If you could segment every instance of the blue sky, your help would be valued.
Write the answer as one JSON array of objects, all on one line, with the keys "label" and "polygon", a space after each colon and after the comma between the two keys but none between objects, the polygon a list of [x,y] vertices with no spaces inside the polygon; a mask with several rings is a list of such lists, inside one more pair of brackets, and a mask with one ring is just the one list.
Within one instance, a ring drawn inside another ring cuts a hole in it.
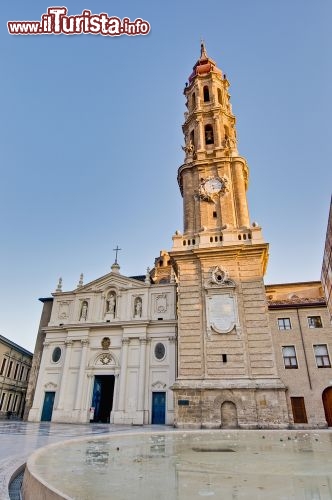
[{"label": "blue sky", "polygon": [[1,56],[0,153],[1,168],[0,201],[1,206],[0,333],[33,350],[41,309],[38,297],[49,296],[62,275],[64,291],[75,288],[82,271],[86,282],[109,272],[114,256],[113,248],[118,244],[122,249],[118,258],[124,275],[143,274],[162,249],[171,249],[171,237],[176,229],[182,230],[182,201],[176,181],[177,171],[183,160],[181,127],[185,109],[183,91],[184,85],[198,56],[201,36],[205,39],[208,52],[230,79],[233,111],[236,115],[240,154],[247,159],[251,171],[248,196],[251,218],[262,225],[265,238],[270,244],[270,259],[266,283],[319,280],[332,184],[331,151],[331,42],[332,8],[330,0],[270,0],[211,0],[207,2],[170,0],[114,1],[68,0],[65,4],[72,16],[89,8],[93,13],[106,12],[111,16],[146,19],[152,25],[149,36],[115,38],[89,35],[67,36],[9,36],[6,25],[8,20],[38,20],[51,4],[40,0],[7,2],[2,2],[0,32]]}]

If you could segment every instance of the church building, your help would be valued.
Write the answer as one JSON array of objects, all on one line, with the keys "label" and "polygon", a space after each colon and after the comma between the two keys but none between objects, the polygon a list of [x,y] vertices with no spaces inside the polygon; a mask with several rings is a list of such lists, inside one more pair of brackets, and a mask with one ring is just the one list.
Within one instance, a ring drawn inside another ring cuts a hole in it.
[{"label": "church building", "polygon": [[[178,171],[178,182],[183,201],[183,232],[176,231],[170,252],[162,251],[153,269],[144,276],[124,277],[116,258],[110,273],[84,285],[82,276],[75,290],[63,292],[61,280],[51,298],[40,299],[44,304],[28,389],[26,417],[31,421],[76,422],[106,422],[137,425],[159,423],[170,424],[180,428],[286,428],[297,424],[325,427],[332,417],[332,371],[329,357],[331,330],[320,283],[266,286],[263,280],[268,261],[268,243],[264,240],[261,227],[250,219],[246,194],[249,175],[248,165],[237,149],[236,120],[231,108],[228,79],[210,58],[203,43],[200,56],[184,89],[187,110],[183,127],[185,159]],[[318,326],[313,341],[302,338]],[[291,323],[296,329],[286,337],[278,336],[281,330],[292,330]],[[301,323],[306,323],[311,330],[302,330]]]}]

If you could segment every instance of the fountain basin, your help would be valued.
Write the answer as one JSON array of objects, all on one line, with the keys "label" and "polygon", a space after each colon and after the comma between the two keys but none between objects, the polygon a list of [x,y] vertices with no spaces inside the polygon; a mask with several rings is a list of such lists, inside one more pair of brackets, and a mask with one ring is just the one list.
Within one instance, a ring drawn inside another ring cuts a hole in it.
[{"label": "fountain basin", "polygon": [[181,431],[149,432],[104,435],[71,440],[46,447],[35,452],[28,460],[22,488],[24,500],[46,499],[113,500],[149,499],[166,500],[190,500],[204,497],[246,499],[332,499],[332,433],[328,431],[247,431],[241,430]]}]

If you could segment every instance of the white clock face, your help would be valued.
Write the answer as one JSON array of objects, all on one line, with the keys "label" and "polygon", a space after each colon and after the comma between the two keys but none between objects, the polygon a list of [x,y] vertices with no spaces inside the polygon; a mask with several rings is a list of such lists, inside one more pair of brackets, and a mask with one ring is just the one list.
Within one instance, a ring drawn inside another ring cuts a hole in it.
[{"label": "white clock face", "polygon": [[214,178],[206,181],[204,185],[205,190],[209,195],[219,193],[222,188],[222,183],[218,178]]}]

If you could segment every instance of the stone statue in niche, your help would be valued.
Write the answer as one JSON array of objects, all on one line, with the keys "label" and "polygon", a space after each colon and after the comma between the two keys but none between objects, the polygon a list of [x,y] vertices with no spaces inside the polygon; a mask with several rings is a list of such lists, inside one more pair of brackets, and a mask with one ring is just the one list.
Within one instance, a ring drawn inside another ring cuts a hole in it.
[{"label": "stone statue in niche", "polygon": [[138,296],[135,300],[134,305],[134,317],[136,318],[140,318],[142,314],[142,299],[139,297]]},{"label": "stone statue in niche", "polygon": [[87,301],[83,301],[82,303],[80,316],[80,320],[86,321],[88,313],[88,303]]},{"label": "stone statue in niche", "polygon": [[111,315],[112,319],[113,318],[115,317],[116,303],[116,296],[115,292],[111,292],[108,297],[107,304],[107,314]]}]

